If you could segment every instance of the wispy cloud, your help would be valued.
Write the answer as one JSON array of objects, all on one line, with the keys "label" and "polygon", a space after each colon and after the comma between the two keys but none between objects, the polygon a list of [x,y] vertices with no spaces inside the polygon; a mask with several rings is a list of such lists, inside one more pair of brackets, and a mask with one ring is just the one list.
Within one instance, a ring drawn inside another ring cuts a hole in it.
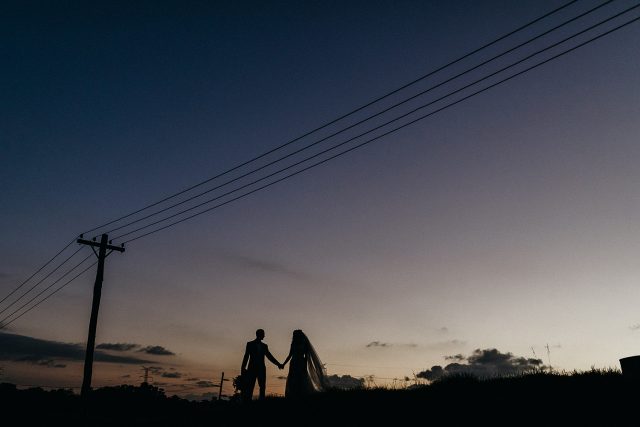
[{"label": "wispy cloud", "polygon": [[634,331],[640,330],[640,323],[636,323],[638,324],[631,325],[629,328]]},{"label": "wispy cloud", "polygon": [[211,381],[201,380],[195,383],[196,386],[202,388],[207,388],[216,386],[216,384]]},{"label": "wispy cloud", "polygon": [[451,340],[427,344],[419,344],[410,342],[406,343],[395,343],[379,341],[378,340],[370,342],[364,346],[367,348],[394,348],[398,349],[402,348],[409,349],[423,349],[440,350],[449,348],[458,347],[466,344],[466,342],[461,340],[455,339]]},{"label": "wispy cloud", "polygon": [[378,341],[372,341],[366,345],[366,348],[374,348],[378,347],[383,348],[387,348],[392,346],[392,344]]},{"label": "wispy cloud", "polygon": [[152,355],[167,356],[172,356],[176,354],[173,352],[161,346],[155,345],[157,346],[148,346],[143,348],[137,351]]},{"label": "wispy cloud", "polygon": [[450,339],[452,340],[441,341],[430,343],[425,346],[426,349],[433,350],[439,350],[443,351],[452,350],[456,348],[459,348],[466,345],[466,341],[458,339]]},{"label": "wispy cloud", "polygon": [[103,343],[96,346],[96,349],[124,352],[125,351],[129,351],[141,346],[139,344],[129,343]]},{"label": "wispy cloud", "polygon": [[[3,332],[0,332],[0,360],[29,362],[34,363],[44,362],[45,364],[50,365],[50,361],[60,360],[80,361],[84,361],[85,350],[82,345],[74,343],[68,343],[45,340],[37,338]],[[136,364],[147,363],[150,361],[130,356],[113,355],[97,350],[93,358],[98,362],[128,364]],[[52,362],[54,366],[57,363]]]},{"label": "wispy cloud", "polygon": [[182,378],[183,374],[179,372],[163,372],[161,375],[162,377],[167,378]]},{"label": "wispy cloud", "polygon": [[444,356],[444,359],[447,360],[462,361],[464,361],[466,358],[467,357],[461,354],[457,354],[455,355]]},{"label": "wispy cloud", "polygon": [[252,270],[264,273],[290,277],[298,281],[312,281],[313,277],[309,274],[289,267],[281,263],[271,260],[262,259],[246,255],[234,253],[226,251],[218,251],[218,257],[223,258],[226,263],[244,269]]},{"label": "wispy cloud", "polygon": [[59,363],[54,360],[38,360],[40,361],[31,362],[39,366],[44,366],[50,368],[66,368],[66,366],[68,365]]}]

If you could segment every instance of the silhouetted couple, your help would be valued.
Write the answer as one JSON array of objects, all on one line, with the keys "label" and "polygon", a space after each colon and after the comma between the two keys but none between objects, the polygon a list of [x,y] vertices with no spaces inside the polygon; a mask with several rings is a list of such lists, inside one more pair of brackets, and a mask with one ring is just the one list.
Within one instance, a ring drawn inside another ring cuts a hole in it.
[{"label": "silhouetted couple", "polygon": [[287,378],[285,392],[285,397],[300,397],[316,391],[321,391],[326,387],[324,368],[315,350],[306,335],[300,330],[294,330],[289,354],[283,363],[279,363],[269,351],[268,346],[262,341],[265,336],[265,331],[259,328],[256,332],[256,339],[247,343],[242,363],[241,371],[243,380],[242,395],[244,401],[251,401],[256,380],[259,386],[259,398],[264,400],[266,385],[266,372],[265,357],[280,369],[284,369],[285,365],[290,362],[289,372]]}]

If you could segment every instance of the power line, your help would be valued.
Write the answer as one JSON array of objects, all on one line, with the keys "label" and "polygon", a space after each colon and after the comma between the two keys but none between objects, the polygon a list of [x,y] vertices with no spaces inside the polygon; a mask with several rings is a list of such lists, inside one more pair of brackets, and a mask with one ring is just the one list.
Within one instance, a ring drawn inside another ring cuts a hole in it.
[{"label": "power line", "polygon": [[[32,309],[41,303],[34,304],[35,305],[23,313],[19,316],[9,322],[5,323],[8,319],[32,302],[41,295],[52,287],[61,280],[72,272],[92,256],[92,254],[90,254],[80,262],[73,267],[47,287],[40,292],[32,298],[10,314],[3,318],[0,322],[0,327],[4,328],[11,323],[24,314]],[[79,275],[63,285],[60,289],[65,286],[79,276]],[[94,263],[86,269],[81,272],[80,275],[89,269]],[[49,296],[44,299],[48,299]]]},{"label": "power line", "polygon": [[[24,297],[28,294],[40,284],[54,273],[61,267],[71,259],[79,252],[83,249],[82,247],[77,250],[60,264],[54,269],[36,283],[19,297],[2,310],[0,310],[0,315],[16,304]],[[66,249],[69,245],[64,248]],[[58,253],[59,255],[62,251]],[[25,283],[27,282],[22,282]]]},{"label": "power line", "polygon": [[36,271],[28,278],[25,280],[17,287],[7,295],[0,301],[0,305],[8,298],[16,292],[23,286],[28,282],[37,274],[41,271],[55,259],[71,245],[75,242],[75,237],[65,246],[57,253]]},{"label": "power line", "polygon": [[[131,239],[125,241],[124,244],[134,241],[170,227],[230,203],[292,177],[347,153],[379,139],[446,109],[514,78],[583,46],[636,21],[640,18],[636,18],[628,22],[578,45],[548,59],[489,86],[473,93],[434,111],[368,140],[344,151],[302,169],[279,179],[234,198],[192,215]],[[167,219],[165,219],[117,237],[116,239],[156,224]]]},{"label": "power line", "polygon": [[483,50],[540,21],[566,8],[578,0],[573,0],[545,14],[474,50],[450,62],[391,91],[349,112],[318,127],[261,154],[205,180],[191,186],[151,204],[145,206],[135,211],[110,221],[86,231],[83,234],[92,232],[132,216],[203,185],[216,179],[228,174],[284,148],[314,133],[340,121],[405,89]]},{"label": "power line", "polygon": [[[362,124],[402,105],[473,71],[528,44],[601,8],[615,0],[609,0],[550,29],[513,47],[455,75],[412,96],[390,106],[378,112],[337,131],[270,162],[260,166],[207,190],[142,217],[106,231],[110,234],[113,232],[143,221],[191,201],[242,179],[259,171],[267,168],[284,160],[309,149],[325,141]],[[350,140],[358,138],[416,111],[412,111],[380,126],[358,135]],[[427,104],[418,108],[420,109],[432,104]],[[198,208],[200,205],[196,205],[190,209]]]},{"label": "power line", "polygon": [[41,300],[18,316],[6,323],[0,323],[0,328],[4,328],[20,318],[32,310],[64,288],[90,269],[98,263],[96,261],[90,265],[71,279]]},{"label": "power line", "polygon": [[[640,19],[636,18],[564,51],[550,58],[475,92],[447,105],[388,131],[348,149],[274,181],[212,207],[131,239],[122,243],[128,243],[173,226],[254,193],[322,164],[406,127],[455,105],[536,68],[573,51],[626,26]],[[218,197],[155,222],[118,236],[114,240],[136,232],[154,225],[220,198],[281,172],[335,148],[354,139],[353,138],[345,142],[294,164],[274,173]],[[592,29],[631,10],[636,8],[640,5],[636,5],[578,33],[546,48],[517,62],[471,84],[472,85],[526,60],[532,56],[556,46],[574,37]],[[402,116],[404,117],[418,110],[417,109]],[[374,129],[386,126],[389,122]],[[467,85],[462,89],[467,88],[471,85]],[[458,93],[460,89],[453,93]]]},{"label": "power line", "polygon": [[349,364],[329,363],[325,363],[325,365],[329,366],[350,367],[366,368],[385,369],[413,369],[409,367],[391,366],[382,366],[360,365]]}]

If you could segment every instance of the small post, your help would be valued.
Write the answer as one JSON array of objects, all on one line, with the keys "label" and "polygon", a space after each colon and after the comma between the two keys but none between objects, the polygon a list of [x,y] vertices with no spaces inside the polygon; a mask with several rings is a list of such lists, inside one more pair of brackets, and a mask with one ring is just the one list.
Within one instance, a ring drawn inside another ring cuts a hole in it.
[{"label": "small post", "polygon": [[219,388],[219,393],[218,400],[221,400],[223,387],[224,379],[224,372],[222,372]]}]

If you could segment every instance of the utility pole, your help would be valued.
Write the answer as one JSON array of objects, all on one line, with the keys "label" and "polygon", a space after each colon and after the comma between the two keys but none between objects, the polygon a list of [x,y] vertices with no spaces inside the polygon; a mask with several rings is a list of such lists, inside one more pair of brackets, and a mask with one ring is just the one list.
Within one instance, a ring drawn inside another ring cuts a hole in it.
[{"label": "utility pole", "polygon": [[[100,303],[103,277],[104,273],[104,265],[105,259],[112,251],[125,252],[124,245],[118,246],[114,246],[109,243],[107,234],[102,234],[100,243],[97,243],[95,238],[91,241],[82,239],[82,235],[77,239],[77,243],[89,245],[98,258],[98,263],[93,293],[93,297],[87,344],[85,357],[84,372],[81,394],[82,397],[87,397],[91,389],[91,384],[96,332],[99,307]],[[97,253],[95,247],[99,248]]]}]

